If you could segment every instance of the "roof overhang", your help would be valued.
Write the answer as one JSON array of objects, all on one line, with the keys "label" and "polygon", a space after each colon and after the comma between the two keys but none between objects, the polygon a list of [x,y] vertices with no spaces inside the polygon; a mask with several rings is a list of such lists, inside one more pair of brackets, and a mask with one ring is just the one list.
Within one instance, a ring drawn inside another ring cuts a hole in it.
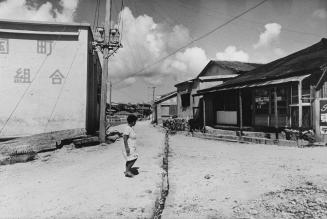
[{"label": "roof overhang", "polygon": [[231,74],[227,75],[219,75],[209,76],[205,76],[199,77],[200,82],[218,81],[224,80],[236,77],[237,76],[239,75],[237,74]]},{"label": "roof overhang", "polygon": [[65,22],[55,22],[39,21],[35,21],[19,20],[1,19],[0,18],[0,23],[17,24],[37,25],[48,26],[63,26],[80,27],[85,27],[89,28],[90,26],[90,24],[88,23],[83,23]]},{"label": "roof overhang", "polygon": [[159,99],[153,102],[156,104],[160,104],[160,103],[175,97],[177,96],[177,92],[174,92],[170,94]]},{"label": "roof overhang", "polygon": [[216,89],[204,90],[199,90],[197,94],[195,95],[201,95],[205,94],[210,93],[221,91],[230,90],[240,89],[258,87],[268,86],[272,85],[281,84],[292,82],[297,82],[301,81],[310,76],[310,74],[306,74],[308,75],[294,76],[286,78],[277,79],[261,82],[251,83],[243,85],[238,85],[225,88],[223,87],[221,88],[217,87]]},{"label": "roof overhang", "polygon": [[5,29],[0,29],[0,33],[8,33],[25,34],[42,35],[53,35],[70,36],[78,36],[79,34],[79,32],[78,31],[74,32],[63,32],[45,31],[39,31],[23,30]]},{"label": "roof overhang", "polygon": [[191,80],[184,81],[177,84],[175,84],[175,88],[176,87],[187,84],[192,84],[194,80],[195,79],[191,79]]}]

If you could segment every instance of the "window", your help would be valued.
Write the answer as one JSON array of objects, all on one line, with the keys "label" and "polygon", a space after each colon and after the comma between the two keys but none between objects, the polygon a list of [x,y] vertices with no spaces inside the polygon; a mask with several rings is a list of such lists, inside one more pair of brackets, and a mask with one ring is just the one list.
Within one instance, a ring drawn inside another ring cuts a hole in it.
[{"label": "window", "polygon": [[[310,91],[310,81],[308,80],[304,80],[302,83],[302,103],[310,103],[311,92]],[[292,87],[292,93],[291,104],[298,104],[298,83],[293,83],[291,87]]]},{"label": "window", "polygon": [[310,85],[310,80],[304,80],[302,83],[302,102],[305,103],[310,103],[311,101],[310,102],[311,98]]},{"label": "window", "polygon": [[255,92],[255,104],[256,112],[259,114],[269,114],[269,109],[270,93],[268,89],[256,89]]},{"label": "window", "polygon": [[185,93],[187,94],[182,94],[181,97],[182,107],[186,107],[190,106],[190,93]]},{"label": "window", "polygon": [[291,87],[292,91],[291,92],[291,104],[298,104],[298,85],[297,83],[293,83]]}]

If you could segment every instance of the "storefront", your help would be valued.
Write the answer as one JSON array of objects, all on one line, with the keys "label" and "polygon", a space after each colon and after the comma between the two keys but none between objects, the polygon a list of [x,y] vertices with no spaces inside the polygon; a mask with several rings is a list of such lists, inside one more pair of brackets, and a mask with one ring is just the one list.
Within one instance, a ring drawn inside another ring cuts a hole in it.
[{"label": "storefront", "polygon": [[[252,130],[270,130],[279,131],[286,128],[290,129],[313,130],[319,138],[324,139],[324,134],[327,134],[327,101],[326,104],[326,115],[322,110],[320,101],[327,97],[327,85],[326,81],[327,77],[327,39],[323,40],[312,46],[283,58],[259,67],[240,76],[230,80],[221,85],[214,87],[197,91],[199,95],[203,95],[204,99],[204,119],[206,125],[217,126],[228,126],[241,129],[249,128]],[[326,127],[321,130],[321,126]]]}]

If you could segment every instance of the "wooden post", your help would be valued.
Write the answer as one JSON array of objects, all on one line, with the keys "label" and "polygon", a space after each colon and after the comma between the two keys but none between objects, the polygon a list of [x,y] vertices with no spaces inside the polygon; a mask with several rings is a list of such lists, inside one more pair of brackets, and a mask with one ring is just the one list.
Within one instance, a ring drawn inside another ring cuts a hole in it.
[{"label": "wooden post", "polygon": [[300,129],[302,126],[302,80],[300,80],[298,86],[298,99],[299,113],[298,124]]},{"label": "wooden post", "polygon": [[268,90],[268,96],[269,94],[268,98],[269,96],[268,109],[268,127],[270,127],[271,121],[271,107],[272,109],[271,104],[271,89]]},{"label": "wooden post", "polygon": [[313,101],[314,107],[314,126],[316,136],[320,142],[323,139],[320,130],[320,100],[319,102],[321,95],[320,97],[320,92],[319,90],[315,90],[314,97],[314,103]]},{"label": "wooden post", "polygon": [[256,109],[255,94],[255,90],[254,88],[251,92],[252,98],[251,97],[252,102],[251,106],[252,104],[252,126],[255,126],[255,121]]},{"label": "wooden post", "polygon": [[278,120],[278,110],[277,106],[278,107],[277,93],[277,89],[275,86],[274,89],[274,106],[275,112],[274,110],[275,126],[276,131],[275,129],[276,140],[277,138],[278,140],[278,125],[279,127]]},{"label": "wooden post", "polygon": [[206,110],[205,101],[206,99],[204,95],[203,98],[203,127],[205,131],[206,121]]},{"label": "wooden post", "polygon": [[241,98],[242,93],[240,89],[239,90],[239,120],[240,118],[239,124],[240,130],[242,133],[243,125],[243,118],[242,111],[243,113],[242,108],[242,96]]},{"label": "wooden post", "polygon": [[274,110],[275,122],[275,128],[277,129],[279,124],[278,123],[278,112],[277,108],[278,106],[277,93],[277,89],[278,88],[274,87],[274,106],[275,112]]},{"label": "wooden post", "polygon": [[311,86],[311,97],[310,95],[311,99],[310,98],[311,107],[312,111],[311,112],[312,125],[313,129],[315,132],[316,133],[317,133],[316,128],[317,123],[316,121],[316,117],[319,115],[316,115],[316,105],[315,107],[317,97],[316,95],[316,91],[315,86]]},{"label": "wooden post", "polygon": [[[289,124],[291,128],[292,126],[292,108],[293,107],[289,106]],[[294,84],[291,84],[290,89],[291,90],[290,93],[290,99],[289,103],[292,104],[293,104],[293,87],[292,85]]]},{"label": "wooden post", "polygon": [[155,91],[156,87],[154,87],[156,86],[152,87],[153,91],[152,100],[152,122],[156,121],[155,120],[154,115],[155,117],[154,113],[155,114],[154,112],[155,108]]},{"label": "wooden post", "polygon": [[109,46],[110,25],[110,16],[111,0],[106,0],[106,9],[105,24],[104,28],[105,34],[104,42],[103,61],[103,68],[101,82],[101,95],[100,110],[99,139],[102,144],[106,141],[106,116],[107,94],[107,89],[108,69],[109,49],[108,44]]}]

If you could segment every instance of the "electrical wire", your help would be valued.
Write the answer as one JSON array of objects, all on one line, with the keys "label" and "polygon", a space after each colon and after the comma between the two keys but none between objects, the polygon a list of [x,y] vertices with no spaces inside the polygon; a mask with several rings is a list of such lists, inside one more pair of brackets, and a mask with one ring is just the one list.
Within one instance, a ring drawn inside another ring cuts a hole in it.
[{"label": "electrical wire", "polygon": [[[109,19],[109,38],[110,36],[110,29],[112,28],[111,25],[112,21],[111,23],[112,19],[112,8],[114,7],[110,7],[110,12],[109,16],[110,14]],[[110,0],[110,5],[112,5],[112,0]]]},{"label": "electrical wire", "polygon": [[122,0],[121,8],[120,13],[121,26],[120,31],[120,37],[119,41],[120,45],[122,42],[123,32],[124,30],[123,31],[124,24],[123,26],[124,22],[123,11],[124,13],[123,9],[124,11],[124,0]]},{"label": "electrical wire", "polygon": [[101,5],[101,0],[98,0],[98,10],[97,17],[96,26],[100,25],[99,24],[100,11]]},{"label": "electrical wire", "polygon": [[[202,9],[209,11],[214,12],[214,14],[203,13],[201,14],[206,15],[210,17],[215,16],[221,16],[225,18],[231,18],[232,16],[226,14],[225,11],[218,10],[214,8],[209,8],[202,5],[198,6]],[[320,38],[320,36],[314,33],[307,32],[301,31],[286,27],[283,27],[283,31],[291,32],[308,35],[315,36]],[[199,8],[195,8],[188,4],[183,3],[181,0],[177,0],[177,4],[178,2],[180,6],[186,9],[190,9],[197,12],[200,12]],[[238,20],[253,24],[265,25],[268,22],[262,22],[255,20],[243,18],[241,18]]]},{"label": "electrical wire", "polygon": [[151,64],[145,67],[131,75],[132,76],[134,76],[145,71],[146,70],[160,63],[170,57],[174,55],[178,52],[184,49],[185,49],[194,43],[201,40],[206,37],[210,35],[218,30],[222,28],[241,17],[242,16],[253,10],[257,8],[269,0],[263,0],[239,14],[230,19],[222,24],[221,24],[207,32],[200,36],[192,40],[186,44],[163,57]]},{"label": "electrical wire", "polygon": [[93,32],[97,31],[96,30],[97,25],[98,26],[99,17],[100,1],[101,0],[97,0],[95,10],[93,22]]}]

